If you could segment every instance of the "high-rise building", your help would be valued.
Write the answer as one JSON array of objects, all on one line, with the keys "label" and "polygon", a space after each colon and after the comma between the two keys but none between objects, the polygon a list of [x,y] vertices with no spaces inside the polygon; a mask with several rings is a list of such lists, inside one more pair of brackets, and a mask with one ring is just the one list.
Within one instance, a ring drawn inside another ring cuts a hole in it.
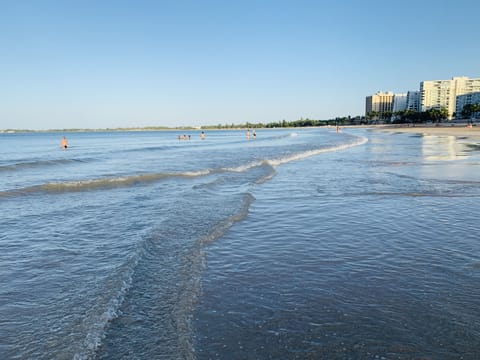
[{"label": "high-rise building", "polygon": [[426,111],[433,108],[437,109],[446,108],[448,113],[448,117],[451,119],[456,109],[456,102],[457,96],[474,92],[480,92],[480,78],[475,79],[471,79],[467,77],[454,77],[450,80],[438,80],[424,81],[420,83],[421,105],[421,111]]},{"label": "high-rise building", "polygon": [[415,111],[419,112],[421,108],[421,102],[420,91],[408,91],[407,94],[407,107],[406,109],[411,111]]},{"label": "high-rise building", "polygon": [[379,117],[383,117],[384,113],[391,113],[393,110],[394,94],[391,92],[377,92],[376,94],[366,97],[366,105],[365,110],[366,116],[372,113],[376,113]]},{"label": "high-rise building", "polygon": [[407,109],[407,93],[403,93],[399,94],[394,94],[393,105],[393,109],[391,110],[395,113],[396,112],[403,111]]},{"label": "high-rise building", "polygon": [[474,92],[462,95],[458,95],[456,99],[456,110],[457,118],[461,116],[461,113],[465,105],[470,104],[480,104],[480,92]]}]

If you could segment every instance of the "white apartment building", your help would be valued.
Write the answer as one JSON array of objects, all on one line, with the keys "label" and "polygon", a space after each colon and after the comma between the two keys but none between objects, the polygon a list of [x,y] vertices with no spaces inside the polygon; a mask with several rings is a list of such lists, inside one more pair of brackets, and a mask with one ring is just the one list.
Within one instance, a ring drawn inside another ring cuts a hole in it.
[{"label": "white apartment building", "polygon": [[438,80],[424,81],[420,83],[421,111],[426,111],[433,108],[439,109],[443,107],[447,109],[449,119],[451,119],[456,109],[456,102],[457,96],[474,92],[480,92],[480,78],[475,79],[471,79],[467,77],[454,77],[450,80]]},{"label": "white apartment building", "polygon": [[462,111],[464,106],[468,104],[480,104],[480,92],[474,92],[462,95],[458,95],[456,99],[456,110],[457,118],[461,116],[462,115],[460,115]]},{"label": "white apartment building", "polygon": [[392,92],[377,92],[376,94],[366,97],[366,103],[365,112],[367,117],[371,112],[377,113],[381,118],[384,113],[393,111],[393,107],[394,95]]}]

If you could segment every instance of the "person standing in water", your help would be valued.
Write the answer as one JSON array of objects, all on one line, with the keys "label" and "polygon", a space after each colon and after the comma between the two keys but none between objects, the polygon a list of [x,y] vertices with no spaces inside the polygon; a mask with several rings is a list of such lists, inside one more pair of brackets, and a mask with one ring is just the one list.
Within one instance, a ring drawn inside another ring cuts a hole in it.
[{"label": "person standing in water", "polygon": [[67,149],[69,145],[67,140],[65,136],[63,136],[61,143],[61,148],[63,149]]}]

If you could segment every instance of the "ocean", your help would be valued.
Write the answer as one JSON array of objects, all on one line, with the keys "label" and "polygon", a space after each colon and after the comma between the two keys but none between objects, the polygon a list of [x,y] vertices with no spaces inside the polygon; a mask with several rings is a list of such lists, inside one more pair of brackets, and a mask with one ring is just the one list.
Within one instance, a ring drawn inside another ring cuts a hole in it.
[{"label": "ocean", "polygon": [[[478,217],[480,190],[480,144],[473,139],[383,132],[348,127],[338,134],[334,128],[257,130],[257,138],[248,140],[244,130],[207,131],[203,141],[199,131],[30,133],[0,134],[0,359],[478,359],[480,355],[480,225]],[[59,148],[63,134],[71,146],[66,150]],[[185,133],[190,140],[178,139]]]}]

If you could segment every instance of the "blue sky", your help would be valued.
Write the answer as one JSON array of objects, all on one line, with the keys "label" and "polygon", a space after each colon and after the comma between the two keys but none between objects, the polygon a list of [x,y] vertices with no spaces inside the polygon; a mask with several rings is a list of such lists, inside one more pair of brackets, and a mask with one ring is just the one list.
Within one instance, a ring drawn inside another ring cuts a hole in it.
[{"label": "blue sky", "polygon": [[364,114],[364,97],[379,90],[401,92],[418,89],[421,80],[448,79],[454,76],[480,77],[480,48],[478,44],[478,16],[480,4],[477,0],[436,1],[410,0],[394,2],[371,0],[311,1],[307,0],[243,1],[189,0],[154,1],[94,0],[0,0],[0,129],[13,128],[43,129],[88,127],[93,128],[140,126],[176,126],[278,121],[304,118],[325,119],[341,116]]}]

